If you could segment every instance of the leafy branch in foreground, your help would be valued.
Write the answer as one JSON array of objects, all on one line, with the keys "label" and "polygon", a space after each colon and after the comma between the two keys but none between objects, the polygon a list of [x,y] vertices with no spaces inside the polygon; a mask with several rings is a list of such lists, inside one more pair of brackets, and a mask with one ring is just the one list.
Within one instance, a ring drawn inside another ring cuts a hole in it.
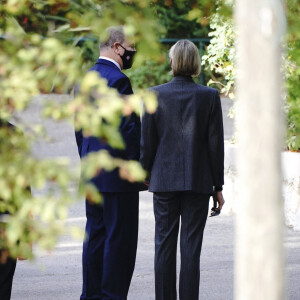
[{"label": "leafy branch in foreground", "polygon": [[[135,37],[140,50],[136,57],[138,63],[142,63],[146,57],[156,57],[159,51],[157,40],[157,33],[161,28],[155,21],[153,10],[150,6],[150,1],[139,0],[123,1],[115,0],[105,1],[59,1],[9,0],[1,2],[0,17],[0,120],[3,125],[0,128],[0,213],[9,212],[8,223],[1,223],[0,248],[8,247],[12,256],[20,255],[30,256],[30,243],[34,242],[44,248],[49,249],[54,248],[58,234],[64,230],[63,221],[67,216],[67,206],[79,197],[75,192],[70,192],[70,184],[78,179],[73,174],[69,162],[64,158],[39,160],[32,154],[31,147],[35,141],[32,136],[39,136],[33,125],[29,133],[26,129],[24,134],[7,124],[17,112],[21,111],[29,105],[35,97],[41,94],[69,93],[76,84],[80,84],[82,91],[75,99],[57,106],[54,101],[46,108],[45,115],[52,117],[56,120],[71,119],[76,112],[75,124],[77,128],[82,128],[85,134],[106,138],[114,147],[122,148],[123,142],[117,129],[122,115],[137,111],[143,101],[147,110],[155,109],[155,99],[142,91],[126,99],[121,98],[116,92],[107,88],[105,82],[91,74],[83,77],[87,70],[85,58],[81,49],[76,47],[83,37],[90,36],[97,39],[105,35],[104,28],[114,25],[124,25],[126,34]],[[144,172],[136,162],[124,161],[110,157],[103,152],[86,158],[82,166],[84,176],[86,180],[103,169],[119,168],[121,177],[131,180],[141,180],[144,176]],[[87,184],[85,188],[91,201],[101,201],[101,197],[91,184]],[[85,189],[81,185],[80,192]]]}]

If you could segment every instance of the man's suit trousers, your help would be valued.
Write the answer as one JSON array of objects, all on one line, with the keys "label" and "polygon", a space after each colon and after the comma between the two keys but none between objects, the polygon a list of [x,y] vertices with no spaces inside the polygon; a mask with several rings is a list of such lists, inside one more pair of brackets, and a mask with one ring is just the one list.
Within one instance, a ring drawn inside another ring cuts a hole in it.
[{"label": "man's suit trousers", "polygon": [[197,300],[199,296],[200,264],[200,257],[204,230],[208,213],[209,195],[190,192],[165,192],[161,193],[154,193],[155,234],[155,290],[156,300],[176,300],[176,263],[177,243],[180,219],[181,219],[180,247],[181,257],[181,263],[179,283],[179,296],[180,300]]},{"label": "man's suit trousers", "polygon": [[[6,262],[7,263],[1,264],[0,262],[0,299],[3,300],[10,300],[11,298],[12,285],[13,281],[13,277],[15,272],[16,264],[16,260],[14,259],[8,258]],[[0,251],[0,256],[1,254],[1,249]]]},{"label": "man's suit trousers", "polygon": [[134,268],[136,255],[138,232],[139,192],[125,192],[123,193],[102,193],[103,201],[102,205],[94,205],[86,201],[86,215],[87,217],[86,230],[87,237],[83,246],[83,286],[81,299],[88,300],[92,299],[103,300],[126,300]]}]

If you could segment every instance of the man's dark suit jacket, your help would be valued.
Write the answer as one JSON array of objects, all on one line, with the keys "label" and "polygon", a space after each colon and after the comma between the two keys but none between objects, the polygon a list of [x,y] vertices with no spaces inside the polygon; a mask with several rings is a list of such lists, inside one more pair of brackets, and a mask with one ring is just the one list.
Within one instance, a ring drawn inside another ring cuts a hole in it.
[{"label": "man's dark suit jacket", "polygon": [[156,93],[158,97],[158,108],[154,114],[145,114],[142,120],[142,131],[140,163],[151,174],[149,191],[154,192],[185,191],[192,191],[211,195],[214,189],[221,190],[224,182],[224,145],[222,111],[219,94],[217,90],[194,83],[191,77],[175,76],[171,82],[149,89]]},{"label": "man's dark suit jacket", "polygon": [[[120,131],[126,145],[126,149],[121,151],[114,149],[96,137],[84,137],[81,131],[76,131],[76,140],[80,157],[84,157],[90,152],[102,150],[106,150],[114,157],[119,157],[128,160],[138,160],[140,153],[140,138],[141,126],[139,117],[134,113],[127,118],[123,118],[120,127]],[[98,59],[97,63],[88,71],[97,71],[100,76],[106,79],[109,87],[117,89],[120,94],[127,95],[133,94],[131,84],[129,78],[124,74],[120,70],[114,63],[104,59]],[[92,181],[97,187],[100,192],[132,192],[146,189],[145,188],[144,184],[138,183],[131,183],[125,180],[123,180],[119,177],[118,168],[111,172],[106,172],[102,171],[99,175],[95,177]]]}]

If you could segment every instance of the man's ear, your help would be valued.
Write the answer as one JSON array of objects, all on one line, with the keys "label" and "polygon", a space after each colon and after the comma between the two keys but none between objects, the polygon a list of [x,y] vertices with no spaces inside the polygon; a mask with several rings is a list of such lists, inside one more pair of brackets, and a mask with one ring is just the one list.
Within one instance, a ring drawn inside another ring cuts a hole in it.
[{"label": "man's ear", "polygon": [[119,43],[117,42],[115,42],[112,46],[112,48],[116,54],[119,54],[119,49],[118,51],[119,46],[118,48]]},{"label": "man's ear", "polygon": [[172,68],[172,59],[170,57],[170,64]]}]

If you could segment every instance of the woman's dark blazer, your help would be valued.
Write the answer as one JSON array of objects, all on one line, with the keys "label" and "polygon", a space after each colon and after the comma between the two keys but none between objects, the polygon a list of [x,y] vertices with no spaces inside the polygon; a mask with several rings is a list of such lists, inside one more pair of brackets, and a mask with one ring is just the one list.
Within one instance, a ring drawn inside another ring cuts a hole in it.
[{"label": "woman's dark blazer", "polygon": [[224,144],[222,112],[219,94],[217,90],[194,83],[191,77],[175,76],[171,82],[149,89],[156,93],[158,98],[158,108],[154,114],[145,114],[142,120],[141,152],[140,161],[142,165],[150,174],[150,182],[149,191],[154,192],[185,191],[192,191],[211,195],[214,189],[220,189],[224,183]]}]

